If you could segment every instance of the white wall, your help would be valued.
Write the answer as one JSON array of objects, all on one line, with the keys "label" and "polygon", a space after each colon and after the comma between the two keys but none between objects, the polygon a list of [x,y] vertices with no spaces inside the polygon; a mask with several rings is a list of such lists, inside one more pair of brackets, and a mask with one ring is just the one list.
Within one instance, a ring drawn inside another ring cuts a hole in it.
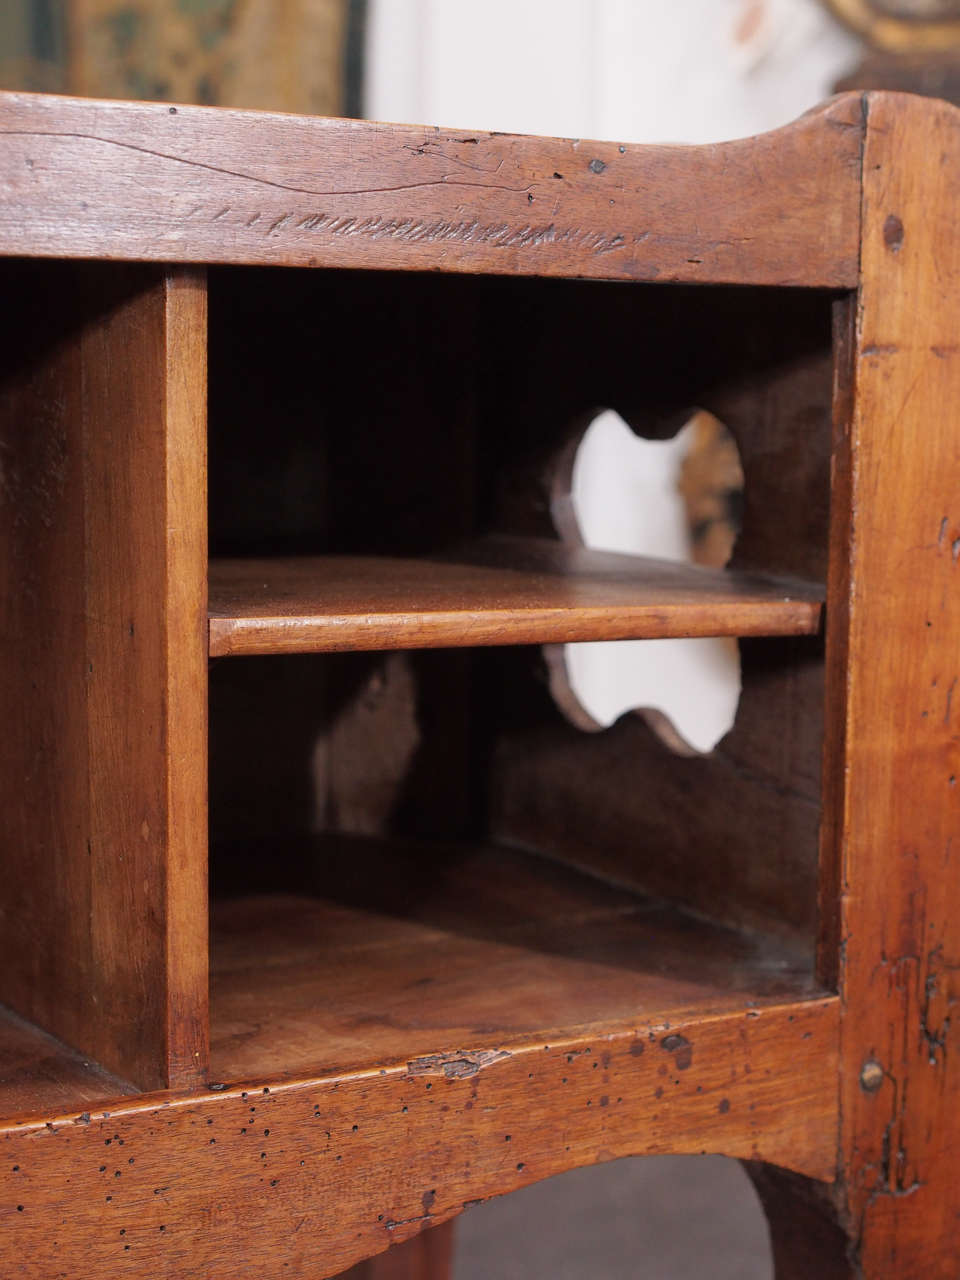
[{"label": "white wall", "polygon": [[[832,85],[859,57],[860,47],[815,0],[486,0],[481,6],[466,0],[370,0],[366,115],[385,120],[637,142],[710,142],[748,135],[784,125],[830,94]],[[568,670],[580,701],[597,722],[606,724],[629,707],[655,706],[665,710],[683,737],[695,748],[708,751],[731,723],[738,695],[739,666],[729,643],[721,641],[661,641],[568,648]],[[584,540],[590,545],[686,559],[689,547],[674,491],[679,443],[647,445],[607,418],[587,434],[575,471],[574,502]]]},{"label": "white wall", "polygon": [[858,44],[813,0],[486,0],[481,6],[462,0],[370,0],[366,114],[374,118],[464,127],[650,142],[705,142],[743,136],[788,122],[830,93],[832,84],[857,57]]}]

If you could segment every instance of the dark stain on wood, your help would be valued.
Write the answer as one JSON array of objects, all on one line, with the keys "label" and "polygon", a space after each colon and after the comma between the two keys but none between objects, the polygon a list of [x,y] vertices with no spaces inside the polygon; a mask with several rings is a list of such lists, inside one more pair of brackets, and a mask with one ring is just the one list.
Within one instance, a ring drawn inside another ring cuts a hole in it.
[{"label": "dark stain on wood", "polygon": [[674,1059],[678,1070],[686,1070],[692,1065],[693,1057],[693,1046],[683,1035],[673,1034],[664,1038],[661,1042],[661,1047],[668,1052],[675,1055]]},{"label": "dark stain on wood", "polygon": [[900,218],[894,214],[889,214],[883,225],[883,235],[884,243],[891,252],[896,253],[901,249],[904,238],[904,227]]}]

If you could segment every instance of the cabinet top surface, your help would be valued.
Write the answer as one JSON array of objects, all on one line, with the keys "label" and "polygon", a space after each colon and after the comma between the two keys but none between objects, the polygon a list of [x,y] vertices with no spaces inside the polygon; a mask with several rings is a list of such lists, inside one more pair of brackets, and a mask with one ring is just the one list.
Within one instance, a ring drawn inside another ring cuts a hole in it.
[{"label": "cabinet top surface", "polygon": [[857,282],[864,97],[853,93],[835,98],[780,131],[708,146],[652,146],[506,135],[185,106],[0,92],[0,256],[446,271],[644,281],[853,287]]}]

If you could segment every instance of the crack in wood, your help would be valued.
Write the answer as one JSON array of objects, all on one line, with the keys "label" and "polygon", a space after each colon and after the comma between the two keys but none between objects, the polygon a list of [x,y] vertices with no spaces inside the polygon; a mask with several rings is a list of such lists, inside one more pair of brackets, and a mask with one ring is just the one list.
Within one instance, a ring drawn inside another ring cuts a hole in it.
[{"label": "crack in wood", "polygon": [[465,186],[524,194],[531,184],[517,187],[494,183],[475,182],[446,176],[383,187],[367,187],[321,190],[299,186],[220,166],[192,158],[177,155],[130,142],[78,131],[0,129],[0,136],[69,139],[91,142],[139,153],[167,162],[184,165],[282,190],[313,196],[350,196],[391,193],[433,186]]},{"label": "crack in wood", "polygon": [[408,1077],[429,1076],[442,1076],[448,1079],[463,1079],[475,1076],[484,1068],[508,1059],[513,1055],[507,1050],[458,1050],[451,1053],[430,1055],[414,1059],[407,1064],[407,1073]]}]

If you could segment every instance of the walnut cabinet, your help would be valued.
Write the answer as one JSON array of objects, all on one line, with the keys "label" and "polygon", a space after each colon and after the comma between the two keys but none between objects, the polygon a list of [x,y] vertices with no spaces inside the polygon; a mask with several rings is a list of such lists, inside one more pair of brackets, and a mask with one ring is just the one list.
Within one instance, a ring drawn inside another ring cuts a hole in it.
[{"label": "walnut cabinet", "polygon": [[[637,147],[143,104],[0,94],[0,576],[0,1269],[5,1277],[322,1277],[407,1256],[407,1275],[443,1275],[442,1225],[471,1204],[574,1166],[635,1154],[718,1152],[747,1161],[771,1223],[778,1276],[955,1277],[960,1064],[950,1038],[960,984],[958,675],[960,620],[960,242],[955,223],[960,115],[945,104],[884,94],[845,94],[775,134],[709,147]],[[746,477],[743,526],[730,568],[711,572],[579,547],[569,518],[571,457],[588,421],[609,406],[643,436],[666,438],[698,407],[717,414],[736,436]],[[583,727],[563,671],[562,644],[674,636],[739,636],[743,686],[735,727],[708,756],[681,751],[656,717],[630,713],[604,732]]]}]

